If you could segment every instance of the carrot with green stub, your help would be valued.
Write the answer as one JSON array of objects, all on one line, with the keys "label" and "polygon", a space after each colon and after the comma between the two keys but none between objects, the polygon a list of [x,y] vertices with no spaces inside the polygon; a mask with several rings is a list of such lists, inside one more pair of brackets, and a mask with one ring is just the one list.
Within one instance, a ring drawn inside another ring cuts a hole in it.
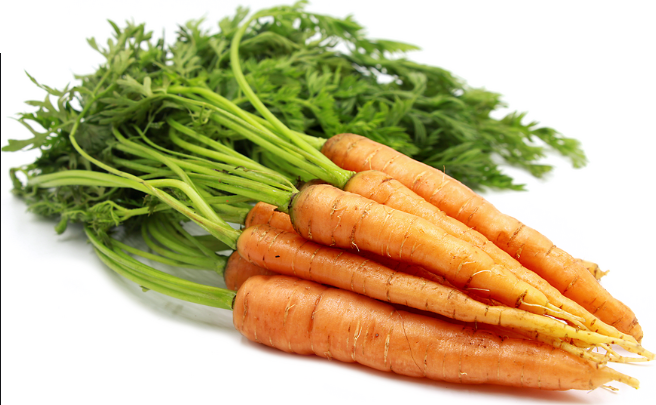
[{"label": "carrot with green stub", "polygon": [[[399,204],[408,207],[414,207],[416,213],[428,219],[441,218],[444,223],[444,229],[452,235],[460,237],[485,251],[498,262],[507,266],[517,274],[519,278],[536,287],[547,295],[550,300],[567,311],[583,317],[584,323],[592,330],[621,340],[636,341],[629,335],[623,334],[603,323],[572,301],[562,296],[551,286],[532,272],[528,271],[477,232],[469,229],[457,221],[449,218],[436,208],[415,195],[398,190],[396,186],[397,182],[386,176],[381,182],[380,173],[368,172],[361,172],[347,183],[345,189],[357,188],[361,195],[366,187],[376,190],[376,193],[365,193],[375,200],[384,201],[393,205]],[[293,226],[288,215],[279,211],[274,206],[259,202],[247,216],[246,227],[263,223],[270,224],[275,223],[277,228],[284,229],[290,231]],[[372,259],[397,270],[421,277],[428,278],[442,277],[429,272],[420,267],[396,262],[388,257],[375,255]],[[478,295],[476,290],[470,291],[474,296]],[[434,214],[434,218],[427,215],[421,212]],[[618,362],[621,356],[616,356]],[[388,190],[391,186],[395,190]],[[404,188],[400,184],[398,188]]]},{"label": "carrot with green stub", "polygon": [[611,296],[579,261],[556,246],[542,234],[511,217],[500,212],[491,204],[458,181],[436,169],[414,160],[388,147],[361,136],[350,134],[332,136],[322,147],[322,152],[340,167],[353,171],[379,170],[391,176],[455,219],[476,230],[520,262],[525,267],[535,272],[566,296],[575,301],[606,323],[641,340],[642,330],[633,312],[625,305]]}]

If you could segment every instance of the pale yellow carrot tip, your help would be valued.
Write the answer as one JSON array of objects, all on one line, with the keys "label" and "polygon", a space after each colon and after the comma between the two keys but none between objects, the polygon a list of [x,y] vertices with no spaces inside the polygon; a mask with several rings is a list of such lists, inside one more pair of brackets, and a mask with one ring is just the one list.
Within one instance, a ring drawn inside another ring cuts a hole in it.
[{"label": "pale yellow carrot tip", "polygon": [[639,380],[633,377],[619,373],[617,374],[621,375],[615,379],[616,381],[621,382],[633,388],[638,389],[639,387]]},{"label": "pale yellow carrot tip", "polygon": [[599,280],[610,272],[610,270],[603,271],[599,269],[598,270],[595,274],[595,278],[596,276],[597,280]]},{"label": "pale yellow carrot tip", "polygon": [[603,348],[607,351],[607,356],[609,357],[609,361],[621,363],[638,362],[644,362],[654,360],[654,354],[648,351],[638,344],[633,344],[626,342],[614,342],[629,351],[636,354],[643,356],[639,358],[627,357],[622,356],[617,353],[609,344],[600,344],[599,346]]},{"label": "pale yellow carrot tip", "polygon": [[625,341],[627,341],[637,345],[639,345],[638,341],[631,335],[625,334],[620,334],[619,338]]},{"label": "pale yellow carrot tip", "polygon": [[607,274],[609,273],[609,270],[603,271],[600,268],[597,264],[592,262],[581,259],[579,259],[579,260],[588,271],[598,280],[599,280]]},{"label": "pale yellow carrot tip", "polygon": [[622,356],[611,350],[607,350],[610,346],[603,344],[598,346],[608,351],[605,353],[600,353],[591,351],[594,347],[594,346],[586,350],[564,342],[556,342],[556,339],[551,340],[545,339],[540,340],[546,343],[549,343],[576,356],[596,363],[600,365],[603,365],[609,362],[620,363],[627,363],[646,362],[651,360],[645,357],[628,357]]},{"label": "pale yellow carrot tip", "polygon": [[594,386],[606,388],[615,391],[616,389],[611,388],[605,384],[609,382],[614,381],[620,382],[636,389],[640,388],[639,387],[639,380],[633,377],[631,377],[608,367],[603,367],[598,375],[594,377],[592,382]]},{"label": "pale yellow carrot tip", "polygon": [[570,322],[583,329],[587,329],[583,324],[585,321],[585,319],[565,311],[550,303],[547,303],[547,306],[545,307],[547,314]]},{"label": "pale yellow carrot tip", "polygon": [[591,349],[585,350],[565,342],[555,339],[550,339],[546,338],[540,340],[546,343],[550,343],[550,344],[578,357],[603,365],[609,361],[609,357],[603,354],[591,351]]}]

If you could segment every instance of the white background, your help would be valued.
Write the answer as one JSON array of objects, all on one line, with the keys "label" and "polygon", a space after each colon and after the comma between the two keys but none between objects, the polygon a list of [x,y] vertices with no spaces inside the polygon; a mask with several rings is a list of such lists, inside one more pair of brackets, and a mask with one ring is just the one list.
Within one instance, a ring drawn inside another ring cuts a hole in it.
[{"label": "white background", "polygon": [[[552,156],[546,160],[557,167],[543,182],[518,173],[517,178],[528,184],[528,192],[487,192],[485,196],[503,210],[541,231],[571,254],[598,262],[612,273],[602,280],[605,287],[635,310],[645,332],[644,346],[656,351],[656,317],[653,311],[655,230],[656,226],[653,159],[656,149],[654,114],[656,109],[655,10],[652,2],[487,2],[479,1],[437,2],[405,0],[394,2],[313,1],[308,10],[341,16],[353,14],[372,36],[419,44],[423,50],[409,55],[414,60],[444,67],[476,86],[499,92],[513,109],[530,112],[529,117],[582,141],[590,162],[586,168],[574,171],[564,159]],[[34,153],[1,154],[2,250],[2,402],[8,404],[65,403],[69,404],[140,403],[252,403],[256,401],[317,404],[410,401],[414,403],[553,403],[600,404],[621,403],[643,404],[656,395],[654,364],[614,366],[640,379],[643,387],[637,391],[616,383],[619,393],[605,391],[557,393],[483,386],[464,386],[400,377],[352,365],[286,354],[248,342],[232,328],[230,312],[189,305],[143,293],[101,265],[77,226],[58,237],[53,230],[55,222],[25,212],[25,205],[10,193],[9,167],[33,161]],[[102,43],[112,31],[105,20],[147,22],[148,28],[173,40],[176,24],[205,15],[211,27],[223,16],[232,15],[239,4],[258,8],[277,5],[279,1],[115,1],[109,2],[36,1],[3,3],[0,45],[2,55],[2,146],[8,138],[24,139],[30,135],[10,117],[26,109],[25,100],[45,97],[23,74],[24,69],[47,85],[61,88],[77,73],[90,73],[102,60],[84,41],[93,35]]]}]

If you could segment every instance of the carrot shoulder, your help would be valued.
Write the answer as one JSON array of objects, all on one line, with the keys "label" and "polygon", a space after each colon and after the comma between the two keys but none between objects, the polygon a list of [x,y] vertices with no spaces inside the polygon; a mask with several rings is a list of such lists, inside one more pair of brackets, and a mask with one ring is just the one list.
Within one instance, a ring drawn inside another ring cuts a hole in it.
[{"label": "carrot shoulder", "polygon": [[419,315],[397,310],[387,304],[347,291],[325,287],[308,281],[282,276],[256,276],[249,278],[236,295],[233,310],[233,321],[236,328],[248,339],[286,352],[317,356],[347,362],[356,362],[375,369],[415,377],[425,377],[436,380],[470,384],[494,384],[555,390],[579,389],[590,390],[615,380],[637,387],[638,381],[614,370],[570,355],[561,350],[536,342],[509,338],[503,339],[486,331],[477,331]]},{"label": "carrot shoulder", "polygon": [[342,134],[332,137],[325,144],[321,151],[340,167],[353,171],[379,170],[388,174],[443,211],[451,217],[478,231],[529,269],[534,271],[562,293],[578,303],[606,323],[625,333],[631,334],[639,341],[642,337],[642,330],[633,312],[625,305],[611,296],[579,261],[555,245],[543,235],[513,218],[500,212],[491,204],[458,181],[436,169],[414,160],[390,148],[363,137],[351,134]]}]

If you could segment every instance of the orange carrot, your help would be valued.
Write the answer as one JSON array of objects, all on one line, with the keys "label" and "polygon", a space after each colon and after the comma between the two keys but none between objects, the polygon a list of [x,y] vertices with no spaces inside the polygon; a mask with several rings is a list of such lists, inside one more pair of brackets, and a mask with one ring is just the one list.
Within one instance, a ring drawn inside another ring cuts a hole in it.
[{"label": "orange carrot", "polygon": [[[626,336],[611,326],[604,323],[578,304],[564,296],[547,282],[535,273],[523,267],[519,262],[475,230],[455,219],[448,216],[442,211],[422,198],[399,182],[383,172],[367,170],[359,173],[351,178],[343,190],[358,194],[388,206],[423,218],[445,230],[449,234],[472,244],[486,253],[498,264],[502,265],[513,273],[521,280],[526,282],[539,290],[548,298],[551,303],[567,312],[583,318],[582,324],[590,330],[614,337],[625,338]],[[591,267],[594,263],[584,262]]]},{"label": "orange carrot", "polygon": [[637,388],[638,381],[607,367],[570,355],[563,351],[537,342],[510,338],[504,339],[485,331],[476,331],[396,309],[388,305],[351,292],[329,288],[308,281],[282,276],[256,276],[248,279],[236,295],[233,308],[233,323],[237,330],[250,340],[290,353],[310,355],[347,362],[356,362],[375,369],[404,375],[458,383],[477,384],[494,384],[555,390],[579,389],[590,390],[615,380]]},{"label": "orange carrot", "polygon": [[[451,288],[456,288],[451,284],[444,277],[431,272],[421,267],[397,261],[385,256],[381,256],[374,253],[363,251],[353,251],[351,252],[377,263],[381,264],[389,269],[425,279],[445,286]],[[258,225],[268,225],[275,222],[278,226],[271,226],[286,232],[296,233],[293,227],[291,220],[287,214],[276,210],[276,207],[270,204],[259,202],[253,207],[251,212],[247,217],[245,226],[250,227]],[[470,292],[469,295],[487,305],[501,305],[498,302],[480,297]],[[252,264],[252,272],[249,276],[257,274],[268,274],[270,271],[259,266]],[[441,316],[431,312],[422,311],[411,307],[405,307],[405,310],[414,311],[418,311],[435,316]],[[613,328],[609,327],[614,333],[608,335],[618,337],[621,339],[626,338],[626,335],[622,335]],[[533,334],[532,337],[547,341],[544,337],[539,337]],[[544,282],[550,289],[556,290],[547,283]],[[226,268],[226,284],[228,275],[228,268]],[[271,221],[273,212],[275,216],[275,220]],[[588,313],[582,307],[580,312]],[[239,263],[249,263],[242,259]],[[550,345],[558,342],[550,341]],[[572,306],[579,306],[573,302]],[[589,315],[595,320],[594,315]],[[599,332],[597,329],[593,332]],[[525,334],[520,337],[526,337]],[[427,202],[422,199],[425,204]],[[558,296],[563,297],[559,293]],[[431,207],[436,208],[429,204]]]},{"label": "orange carrot", "polygon": [[253,264],[243,259],[235,250],[229,258],[224,271],[224,279],[227,288],[231,290],[238,290],[243,283],[249,278],[255,275],[275,275],[276,273]]},{"label": "orange carrot", "polygon": [[490,203],[456,180],[436,169],[414,160],[390,148],[363,137],[351,134],[341,134],[328,139],[321,151],[340,167],[353,171],[379,170],[388,174],[436,206],[450,216],[475,229],[519,261],[524,266],[538,274],[567,297],[575,301],[606,323],[625,333],[631,334],[639,341],[642,337],[642,330],[633,312],[625,305],[610,295],[580,262],[556,246],[543,235],[513,218],[500,212]]},{"label": "orange carrot", "polygon": [[[245,225],[247,228],[258,225],[267,225],[277,229],[292,233],[296,233],[291,222],[289,215],[283,212],[277,211],[276,207],[270,204],[259,202],[251,210],[246,218]],[[360,251],[352,251],[360,256],[378,263],[390,269],[426,279],[447,286],[453,287],[444,277],[431,272],[420,267],[396,261],[388,257],[378,255],[372,252]]]},{"label": "orange carrot", "polygon": [[488,255],[472,245],[450,235],[440,228],[419,217],[392,209],[355,194],[344,192],[328,185],[314,185],[306,188],[294,197],[290,210],[290,217],[297,232],[307,239],[331,246],[368,251],[419,266],[442,275],[457,288],[466,290],[475,289],[482,297],[495,299],[511,307],[517,307],[539,314],[549,313],[554,308],[543,294],[521,280],[500,265],[496,265]]},{"label": "orange carrot", "polygon": [[256,225],[266,224],[274,228],[283,230],[289,232],[295,232],[288,214],[277,210],[276,206],[262,202],[258,202],[249,212],[245,220],[244,224],[246,228]]},{"label": "orange carrot", "polygon": [[[345,251],[321,245],[305,239],[299,235],[272,228],[266,225],[258,225],[244,230],[237,243],[238,252],[243,258],[256,265],[277,273],[295,276],[359,293],[373,298],[432,312],[465,322],[478,322],[520,329],[556,338],[575,339],[594,345],[616,343],[638,354],[652,355],[636,344],[590,332],[575,329],[555,320],[512,308],[486,305],[470,298],[465,294],[453,288],[389,269],[380,264]],[[585,356],[584,352],[579,350],[575,354]]]}]

